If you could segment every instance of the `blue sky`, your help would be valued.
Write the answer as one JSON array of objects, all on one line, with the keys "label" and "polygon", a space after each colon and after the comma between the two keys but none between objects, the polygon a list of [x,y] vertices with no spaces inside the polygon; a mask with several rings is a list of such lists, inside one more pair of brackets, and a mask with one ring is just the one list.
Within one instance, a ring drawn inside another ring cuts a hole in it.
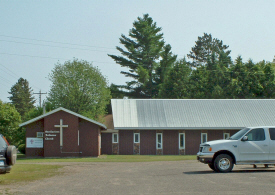
[{"label": "blue sky", "polygon": [[57,62],[63,63],[74,58],[90,61],[100,69],[103,75],[107,77],[109,83],[122,84],[130,80],[119,73],[123,69],[113,61],[107,54],[119,54],[115,48],[119,43],[120,34],[127,35],[137,17],[148,13],[162,30],[166,42],[172,46],[172,51],[180,58],[186,56],[194,45],[198,36],[202,36],[204,32],[211,33],[213,37],[223,40],[224,44],[229,45],[233,60],[240,54],[245,62],[250,58],[255,62],[263,60],[272,61],[275,54],[275,27],[274,23],[275,15],[274,9],[275,1],[271,0],[260,1],[252,0],[219,0],[215,1],[195,0],[190,1],[178,0],[141,0],[137,1],[121,0],[97,0],[81,1],[77,0],[49,1],[22,1],[2,0],[0,5],[0,97],[2,101],[8,102],[8,92],[20,77],[27,79],[35,92],[48,92],[51,84],[47,77]]}]

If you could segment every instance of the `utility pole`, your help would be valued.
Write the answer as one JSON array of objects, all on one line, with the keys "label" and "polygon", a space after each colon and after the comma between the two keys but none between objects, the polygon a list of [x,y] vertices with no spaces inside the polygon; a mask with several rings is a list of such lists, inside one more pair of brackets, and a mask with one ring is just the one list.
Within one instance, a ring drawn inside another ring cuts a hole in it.
[{"label": "utility pole", "polygon": [[35,94],[39,94],[39,101],[40,107],[42,107],[41,104],[41,96],[44,94],[48,94],[46,93],[42,93],[40,89],[39,93],[32,93]]}]

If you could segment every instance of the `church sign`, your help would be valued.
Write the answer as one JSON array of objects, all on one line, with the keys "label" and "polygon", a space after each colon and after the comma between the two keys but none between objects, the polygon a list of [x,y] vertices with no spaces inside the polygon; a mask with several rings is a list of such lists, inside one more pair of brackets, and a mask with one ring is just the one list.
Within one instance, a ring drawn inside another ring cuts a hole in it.
[{"label": "church sign", "polygon": [[43,148],[43,138],[26,138],[26,148]]}]

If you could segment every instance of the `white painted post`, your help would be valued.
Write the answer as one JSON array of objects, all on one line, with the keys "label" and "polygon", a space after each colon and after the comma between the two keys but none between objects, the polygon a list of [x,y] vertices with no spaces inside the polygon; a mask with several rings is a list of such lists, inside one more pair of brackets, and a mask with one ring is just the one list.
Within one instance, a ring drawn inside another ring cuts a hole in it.
[{"label": "white painted post", "polygon": [[79,129],[78,131],[78,147],[79,145]]}]

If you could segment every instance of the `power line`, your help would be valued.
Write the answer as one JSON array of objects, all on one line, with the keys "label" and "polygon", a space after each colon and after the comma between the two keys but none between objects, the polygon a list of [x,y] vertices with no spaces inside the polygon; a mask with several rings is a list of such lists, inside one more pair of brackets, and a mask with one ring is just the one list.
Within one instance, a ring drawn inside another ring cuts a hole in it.
[{"label": "power line", "polygon": [[9,80],[5,78],[0,76],[0,79],[5,82],[8,83],[12,84],[13,83]]},{"label": "power line", "polygon": [[90,51],[101,52],[108,52],[106,51],[96,50],[81,48],[77,48],[67,47],[61,46],[47,45],[35,43],[30,43],[15,41],[4,40],[0,40],[0,41],[7,42],[17,43],[22,44],[35,45],[42,46],[51,47],[58,48],[69,49],[84,50]]},{"label": "power line", "polygon": [[41,56],[34,56],[30,55],[18,54],[4,53],[0,53],[1,54],[8,55],[19,56],[28,57],[43,58],[53,59],[62,60],[68,60],[70,59],[58,58],[49,57]]},{"label": "power line", "polygon": [[[45,42],[59,44],[71,45],[75,46],[88,47],[95,48],[106,49],[117,50],[116,48],[112,48],[106,47],[95,46],[79,44],[69,43],[59,42],[44,40],[34,39],[19,37],[14,36],[0,35],[0,37],[6,37],[19,39],[35,41]],[[11,42],[24,44],[37,45],[52,47],[66,48],[71,49],[88,50],[90,49],[74,48],[58,46],[47,45],[39,44],[30,43],[14,41],[6,40],[0,40],[0,41]],[[107,52],[109,51],[92,50],[89,51],[103,52]],[[176,55],[179,56],[185,57],[185,55]]]},{"label": "power line", "polygon": [[26,40],[38,41],[43,42],[55,43],[60,44],[70,45],[79,46],[86,47],[99,48],[108,49],[117,50],[114,48],[105,47],[95,46],[81,44],[77,44],[71,43],[60,42],[45,40],[34,39],[19,37],[14,36],[0,35],[0,36],[5,37],[14,38]]},{"label": "power line", "polygon": [[[10,75],[14,78],[18,80],[21,76],[18,75],[3,65],[1,63],[0,66],[4,67],[5,69],[9,71],[9,72],[4,71],[6,70],[1,69],[1,70]],[[36,87],[38,86],[32,85],[31,86],[35,88],[39,89],[41,88]],[[10,72],[13,74],[8,73]],[[11,81],[8,82],[11,83]]]}]

